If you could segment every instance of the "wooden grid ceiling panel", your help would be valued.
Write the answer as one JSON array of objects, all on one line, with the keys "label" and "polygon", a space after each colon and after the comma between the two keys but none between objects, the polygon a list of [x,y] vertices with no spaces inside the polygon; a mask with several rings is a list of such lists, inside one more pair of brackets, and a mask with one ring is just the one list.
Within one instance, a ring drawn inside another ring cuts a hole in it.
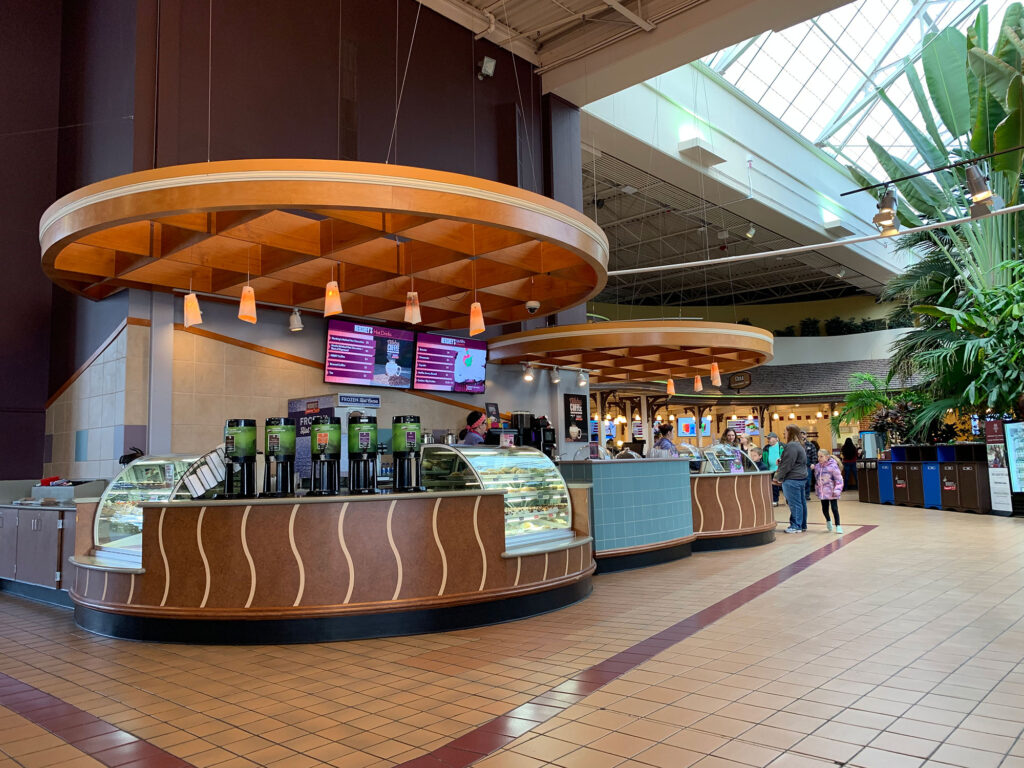
[{"label": "wooden grid ceiling panel", "polygon": [[744,325],[691,321],[665,320],[664,321],[608,322],[548,328],[502,336],[488,342],[490,361],[506,364],[527,364],[590,369],[595,380],[644,382],[709,374],[712,363],[717,363],[722,374],[753,368],[770,361],[773,356],[773,335],[765,330]]},{"label": "wooden grid ceiling panel", "polygon": [[39,224],[43,269],[49,277],[67,289],[98,300],[126,287],[237,297],[248,282],[261,302],[322,310],[325,284],[333,279],[339,282],[345,314],[400,323],[408,290],[418,290],[424,326],[441,329],[466,328],[471,302],[479,300],[488,323],[516,322],[529,317],[524,303],[532,298],[541,302],[541,314],[550,314],[587,301],[603,289],[607,280],[608,241],[600,228],[587,217],[553,200],[513,187],[466,176],[392,165],[310,160],[261,160],[220,162],[170,167],[126,175],[85,187],[55,202]]}]

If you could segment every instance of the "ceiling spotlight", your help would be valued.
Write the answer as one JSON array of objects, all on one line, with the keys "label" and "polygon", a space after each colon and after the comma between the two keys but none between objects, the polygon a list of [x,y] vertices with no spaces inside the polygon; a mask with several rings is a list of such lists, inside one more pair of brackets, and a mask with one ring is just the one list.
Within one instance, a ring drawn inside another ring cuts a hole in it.
[{"label": "ceiling spotlight", "polygon": [[523,365],[523,380],[526,382],[533,382],[535,377],[533,371],[532,367],[528,365]]},{"label": "ceiling spotlight", "polygon": [[840,279],[844,278],[846,274],[846,268],[842,268],[836,273],[836,277]]},{"label": "ceiling spotlight", "polygon": [[894,236],[899,233],[899,224],[895,220],[886,225],[882,226],[880,233],[883,237],[889,237]]},{"label": "ceiling spotlight", "polygon": [[558,384],[561,380],[560,373],[558,368],[554,368],[550,370],[549,376],[551,384]]},{"label": "ceiling spotlight", "polygon": [[897,208],[897,200],[894,192],[891,187],[887,186],[884,190],[883,195],[877,206],[879,211],[883,213],[889,213],[895,215]]},{"label": "ceiling spotlight", "polygon": [[486,56],[485,55],[479,65],[479,68],[477,76],[479,80],[483,80],[486,76],[488,78],[494,75],[496,67],[496,59]]},{"label": "ceiling spotlight", "polygon": [[745,238],[752,239],[756,233],[756,227],[751,223],[745,233]]},{"label": "ceiling spotlight", "polygon": [[289,330],[292,332],[297,332],[302,331],[304,327],[300,312],[296,307],[291,314],[289,320]]},{"label": "ceiling spotlight", "polygon": [[586,371],[580,370],[577,376],[577,386],[580,388],[584,388],[588,386],[588,377]]},{"label": "ceiling spotlight", "polygon": [[981,203],[992,199],[993,194],[988,185],[988,180],[977,166],[972,165],[966,167],[966,177],[967,185],[972,203]]}]

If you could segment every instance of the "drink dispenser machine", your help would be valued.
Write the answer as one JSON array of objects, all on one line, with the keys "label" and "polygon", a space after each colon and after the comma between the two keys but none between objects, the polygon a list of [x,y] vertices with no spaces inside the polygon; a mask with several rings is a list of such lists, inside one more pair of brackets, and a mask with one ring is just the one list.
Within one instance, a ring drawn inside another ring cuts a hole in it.
[{"label": "drink dispenser machine", "polygon": [[265,448],[264,453],[265,461],[262,497],[270,497],[293,496],[295,491],[294,484],[294,475],[296,444],[296,424],[294,418],[272,417],[265,420]]},{"label": "drink dispenser machine", "polygon": [[394,491],[399,492],[420,492],[426,489],[421,485],[421,458],[422,432],[419,416],[394,416],[392,428],[392,447],[394,474]]},{"label": "drink dispenser machine", "polygon": [[377,494],[377,420],[375,416],[353,416],[349,418],[348,437],[348,480],[349,492],[353,494]]},{"label": "drink dispenser machine", "polygon": [[224,435],[225,477],[224,485],[225,491],[220,498],[252,498],[256,496],[256,421],[252,419],[230,419],[225,422]]},{"label": "drink dispenser machine", "polygon": [[341,418],[333,416],[320,415],[312,418],[310,426],[310,445],[312,470],[311,475],[311,487],[309,495],[314,496],[338,496],[340,485],[341,439]]}]

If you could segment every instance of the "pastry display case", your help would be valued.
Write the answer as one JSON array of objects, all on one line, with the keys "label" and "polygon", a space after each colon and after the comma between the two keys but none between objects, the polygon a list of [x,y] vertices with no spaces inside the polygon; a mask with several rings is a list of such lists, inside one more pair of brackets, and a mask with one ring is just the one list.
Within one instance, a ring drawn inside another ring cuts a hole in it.
[{"label": "pastry display case", "polygon": [[202,455],[145,456],[130,463],[114,478],[101,496],[95,520],[94,540],[97,548],[128,554],[142,552],[142,510],[139,505],[144,502],[178,501],[211,496],[222,487],[223,474],[220,475],[221,486],[217,486],[215,470],[219,457],[219,450]]},{"label": "pastry display case", "polygon": [[519,447],[502,448],[481,445],[473,446],[431,444],[423,446],[422,483],[430,491],[493,490],[505,493],[505,534],[507,539],[515,537],[517,543],[546,539],[562,535],[570,529],[571,519],[569,496],[564,480],[553,462],[543,453],[533,448]]},{"label": "pastry display case", "polygon": [[700,474],[740,474],[746,472],[756,472],[760,470],[742,449],[719,443],[703,449],[704,460],[700,470]]}]

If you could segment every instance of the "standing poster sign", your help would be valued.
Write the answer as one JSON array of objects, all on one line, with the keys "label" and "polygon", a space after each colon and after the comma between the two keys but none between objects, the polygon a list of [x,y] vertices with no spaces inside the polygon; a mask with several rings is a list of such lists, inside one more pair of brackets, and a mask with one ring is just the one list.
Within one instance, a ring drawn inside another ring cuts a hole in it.
[{"label": "standing poster sign", "polygon": [[992,512],[1012,513],[1011,475],[1008,458],[1008,438],[1005,427],[1012,427],[1016,425],[1005,425],[1001,420],[985,421],[985,431],[991,503]]},{"label": "standing poster sign", "polygon": [[568,442],[588,442],[589,436],[587,413],[587,395],[581,394],[565,393],[564,398],[565,424],[566,438]]}]

